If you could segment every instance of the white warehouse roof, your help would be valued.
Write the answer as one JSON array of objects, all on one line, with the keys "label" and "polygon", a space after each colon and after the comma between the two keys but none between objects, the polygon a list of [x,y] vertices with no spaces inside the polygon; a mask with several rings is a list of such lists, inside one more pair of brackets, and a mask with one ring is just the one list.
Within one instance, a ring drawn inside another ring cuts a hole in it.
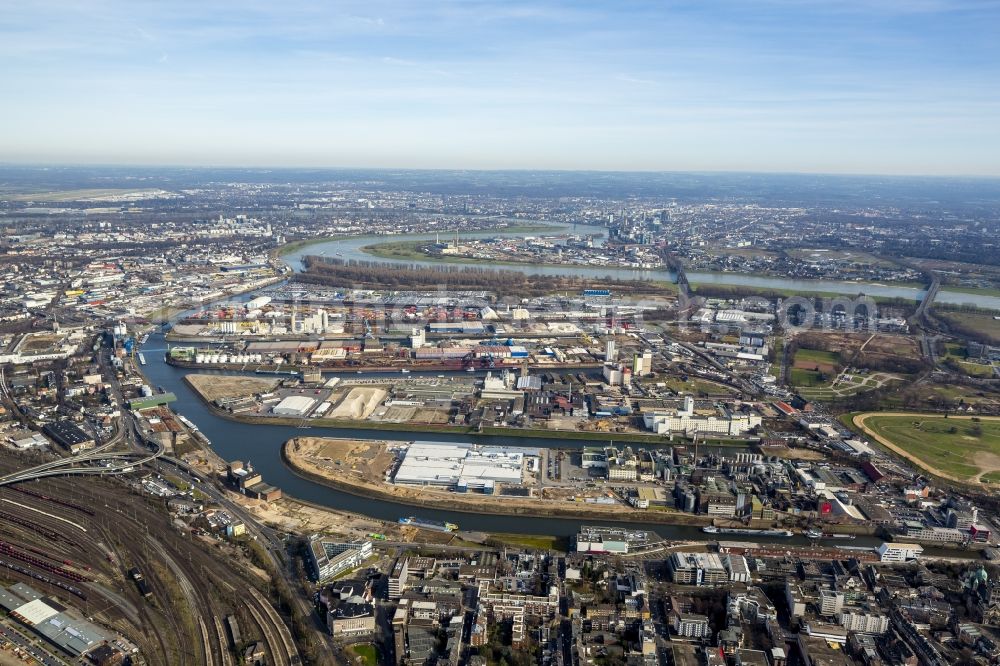
[{"label": "white warehouse roof", "polygon": [[288,396],[279,402],[273,409],[273,413],[279,415],[302,416],[308,413],[315,403],[314,399],[304,396]]},{"label": "white warehouse roof", "polygon": [[496,447],[476,448],[469,444],[414,442],[408,449],[394,477],[395,483],[408,484],[450,486],[463,480],[477,485],[487,481],[516,484],[521,483],[524,455],[532,451],[514,448]]}]

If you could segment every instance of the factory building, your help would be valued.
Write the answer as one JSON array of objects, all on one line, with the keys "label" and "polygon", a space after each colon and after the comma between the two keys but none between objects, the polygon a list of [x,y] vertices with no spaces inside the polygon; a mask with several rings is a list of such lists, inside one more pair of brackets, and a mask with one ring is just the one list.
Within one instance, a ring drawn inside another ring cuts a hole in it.
[{"label": "factory building", "polygon": [[276,405],[272,409],[273,414],[277,416],[302,417],[306,416],[311,410],[315,404],[315,400],[306,396],[294,395],[283,399]]},{"label": "factory building", "polygon": [[739,412],[735,413],[723,407],[721,415],[696,415],[694,401],[691,396],[685,396],[682,408],[671,412],[655,410],[643,413],[644,425],[657,434],[668,434],[672,432],[708,434],[719,434],[733,436],[739,436],[763,424],[761,415]]},{"label": "factory building", "polygon": [[692,585],[719,585],[727,583],[730,576],[718,554],[710,553],[683,553],[679,552],[671,555],[667,562],[672,581],[679,584]]},{"label": "factory building", "polygon": [[[79,617],[73,612],[27,585],[20,582],[7,588],[0,588],[0,607],[4,608],[12,618],[66,653],[78,657],[90,654],[103,647],[108,647],[116,637],[108,634],[92,623]],[[119,651],[117,656],[119,660],[125,658]]]},{"label": "factory building", "polygon": [[644,350],[641,354],[637,353],[634,355],[632,373],[636,377],[641,377],[650,374],[652,371],[652,350]]},{"label": "factory building", "polygon": [[537,456],[537,451],[530,449],[503,447],[475,447],[470,444],[460,444],[425,442],[414,442],[408,448],[394,476],[394,483],[410,485],[428,485],[444,487],[459,486],[467,490],[476,489],[485,490],[499,483],[518,485],[522,483],[522,472],[526,457]]},{"label": "factory building", "polygon": [[45,425],[43,431],[46,435],[73,454],[92,448],[96,445],[94,438],[71,421],[61,420]]}]

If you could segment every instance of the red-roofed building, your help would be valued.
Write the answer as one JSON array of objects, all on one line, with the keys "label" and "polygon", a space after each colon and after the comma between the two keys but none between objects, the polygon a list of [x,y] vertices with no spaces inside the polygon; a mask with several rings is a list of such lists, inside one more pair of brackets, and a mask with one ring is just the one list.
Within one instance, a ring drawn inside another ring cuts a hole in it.
[{"label": "red-roofed building", "polygon": [[782,401],[774,402],[775,407],[782,412],[787,416],[791,416],[798,412],[788,404]]},{"label": "red-roofed building", "polygon": [[861,466],[862,471],[866,474],[873,483],[877,483],[881,480],[885,478],[885,474],[882,472],[870,462],[866,460]]}]

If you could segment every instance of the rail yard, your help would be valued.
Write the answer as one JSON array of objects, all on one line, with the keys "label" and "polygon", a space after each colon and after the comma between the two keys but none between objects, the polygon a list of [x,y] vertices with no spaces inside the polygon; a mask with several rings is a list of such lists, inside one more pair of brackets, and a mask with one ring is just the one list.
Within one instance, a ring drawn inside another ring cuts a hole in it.
[{"label": "rail yard", "polygon": [[[200,535],[174,522],[162,501],[136,492],[134,485],[122,479],[96,478],[83,485],[66,478],[52,478],[0,488],[0,563],[4,578],[25,582],[81,612],[128,640],[148,663],[171,664],[203,663],[223,666],[232,662],[229,645],[216,627],[218,618],[235,613],[246,635],[263,641],[276,664],[290,664],[297,653],[288,636],[285,622],[264,595],[268,589],[268,575],[252,566],[239,553],[240,546],[224,545],[211,536]],[[130,571],[141,571],[148,597],[135,584]],[[0,469],[7,472],[15,461],[8,455],[0,456]]]}]

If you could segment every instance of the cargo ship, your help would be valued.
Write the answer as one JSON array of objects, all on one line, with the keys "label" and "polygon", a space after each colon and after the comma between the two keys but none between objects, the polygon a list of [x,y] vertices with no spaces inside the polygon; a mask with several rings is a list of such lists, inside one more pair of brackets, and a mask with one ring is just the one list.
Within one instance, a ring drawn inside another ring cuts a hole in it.
[{"label": "cargo ship", "polygon": [[756,529],[742,528],[724,528],[712,526],[706,526],[702,528],[703,533],[714,534],[747,535],[752,536],[781,537],[789,537],[794,536],[792,532],[788,530]]},{"label": "cargo ship", "polygon": [[458,530],[458,525],[449,522],[428,520],[411,516],[412,517],[404,517],[399,519],[399,524],[445,532],[453,532]]},{"label": "cargo ship", "polygon": [[811,539],[837,539],[852,540],[856,538],[856,536],[852,534],[826,533],[814,528],[810,528],[804,532],[805,536]]}]

